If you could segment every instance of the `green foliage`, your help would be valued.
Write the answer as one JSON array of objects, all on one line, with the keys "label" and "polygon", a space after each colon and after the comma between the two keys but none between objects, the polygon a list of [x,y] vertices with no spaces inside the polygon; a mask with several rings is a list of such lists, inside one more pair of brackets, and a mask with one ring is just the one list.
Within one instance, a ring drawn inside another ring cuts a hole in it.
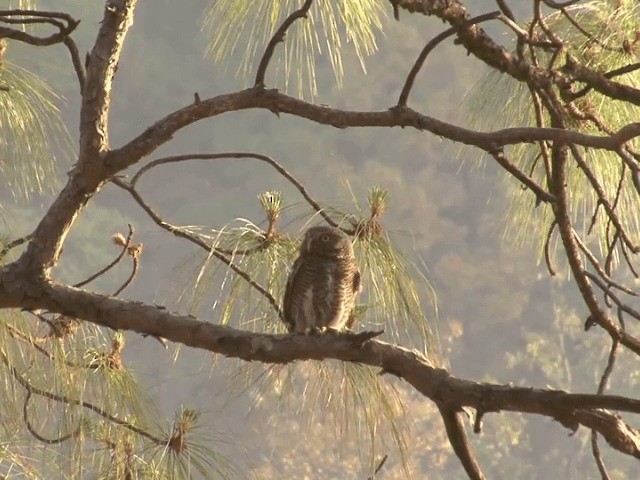
[{"label": "green foliage", "polygon": [[[57,103],[62,100],[46,83],[24,68],[2,59],[0,53],[0,85],[8,91],[0,91],[0,174],[5,180],[14,197],[27,201],[32,194],[53,191],[56,179],[56,154],[67,156],[71,150],[71,143],[69,134],[61,119]],[[0,39],[1,44],[6,48],[6,39]]]},{"label": "green foliage", "polygon": [[[549,28],[565,42],[566,52],[582,63],[601,71],[609,71],[629,63],[634,58],[624,49],[625,42],[634,40],[640,20],[640,4],[633,0],[610,1],[599,0],[571,6],[568,13],[592,35],[587,37],[559,12],[545,19]],[[530,91],[525,84],[493,70],[483,76],[466,100],[473,114],[471,127],[482,130],[524,126],[536,126],[536,116]],[[640,206],[640,200],[631,182],[629,171],[621,162],[615,153],[600,149],[579,149],[611,203],[618,197],[619,216],[631,238],[640,235],[640,225],[635,214]],[[521,187],[513,178],[509,177],[513,198],[509,205],[507,235],[518,243],[537,242],[540,247],[544,244],[553,213],[549,205],[535,206],[535,196]],[[597,92],[592,91],[573,103],[582,114],[597,116],[607,128],[614,131],[638,119],[640,108],[628,102],[613,102]],[[574,224],[581,233],[586,233],[590,226],[592,213],[598,203],[596,193],[580,168],[568,168],[568,187]],[[521,144],[508,149],[507,158],[525,172],[529,173],[538,184],[547,187],[549,166],[544,163],[538,144]],[[610,230],[607,217],[601,211],[592,230],[602,251],[610,241]],[[567,116],[568,125],[574,130],[596,135],[601,133],[592,123],[573,116]],[[636,87],[640,86],[640,70],[616,77],[616,80]],[[537,53],[540,67],[552,61],[550,54],[539,49]],[[640,142],[636,139],[629,143],[637,149]],[[544,126],[550,126],[550,118],[544,117]],[[562,54],[555,62],[564,60]],[[510,96],[505,97],[505,92],[510,92]]]},{"label": "green foliage", "polygon": [[[339,86],[344,75],[342,59],[345,47],[353,49],[363,69],[365,57],[376,51],[376,35],[381,33],[383,21],[386,17],[386,3],[380,0],[353,1],[316,1],[311,7],[308,19],[296,21],[287,32],[287,38],[280,53],[275,53],[270,74],[276,73],[278,86],[284,85],[285,90],[295,90],[300,97],[317,95],[316,65],[324,49],[328,58]],[[279,0],[267,2],[246,2],[242,0],[218,0],[212,3],[205,16],[204,27],[212,37],[206,52],[217,62],[229,64],[237,58],[242,59],[235,72],[246,78],[253,74],[263,49],[278,27],[292,12],[301,7],[303,2],[299,0]]]}]

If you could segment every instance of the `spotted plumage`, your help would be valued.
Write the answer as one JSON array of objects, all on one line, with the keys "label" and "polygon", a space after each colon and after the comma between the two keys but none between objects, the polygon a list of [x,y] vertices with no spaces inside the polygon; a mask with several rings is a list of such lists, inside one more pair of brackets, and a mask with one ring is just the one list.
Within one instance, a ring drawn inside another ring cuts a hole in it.
[{"label": "spotted plumage", "polygon": [[315,226],[306,231],[300,248],[299,255],[294,263],[287,282],[283,305],[283,319],[291,332],[302,333],[328,328],[338,330],[352,327],[354,322],[353,310],[355,303],[355,296],[361,289],[361,280],[350,239],[341,230],[328,226]]}]

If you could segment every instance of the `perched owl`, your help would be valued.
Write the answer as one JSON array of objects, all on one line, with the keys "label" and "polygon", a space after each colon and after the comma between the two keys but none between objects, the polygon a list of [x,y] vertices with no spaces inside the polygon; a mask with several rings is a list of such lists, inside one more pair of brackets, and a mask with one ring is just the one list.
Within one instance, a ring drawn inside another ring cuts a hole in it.
[{"label": "perched owl", "polygon": [[341,230],[328,226],[316,226],[307,230],[300,247],[299,255],[294,263],[287,282],[283,305],[283,318],[290,332],[302,333],[328,328],[339,330],[352,327],[354,321],[353,312],[355,296],[361,289],[361,280],[350,239]]}]

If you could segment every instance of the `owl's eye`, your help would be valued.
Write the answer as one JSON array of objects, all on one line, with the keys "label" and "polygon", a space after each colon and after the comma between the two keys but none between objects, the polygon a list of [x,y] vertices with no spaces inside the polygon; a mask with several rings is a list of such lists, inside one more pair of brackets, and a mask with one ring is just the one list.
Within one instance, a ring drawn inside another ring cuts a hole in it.
[{"label": "owl's eye", "polygon": [[324,234],[320,236],[320,240],[323,242],[328,242],[330,240],[330,236],[328,234]]}]

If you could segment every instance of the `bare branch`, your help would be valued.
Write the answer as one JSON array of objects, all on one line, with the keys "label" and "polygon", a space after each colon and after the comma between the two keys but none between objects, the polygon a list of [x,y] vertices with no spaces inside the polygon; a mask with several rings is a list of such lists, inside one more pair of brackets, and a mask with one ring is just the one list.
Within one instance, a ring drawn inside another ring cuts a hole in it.
[{"label": "bare branch", "polygon": [[79,288],[91,282],[108,271],[116,265],[117,265],[127,251],[131,241],[134,231],[133,227],[128,223],[129,232],[122,247],[122,249],[118,256],[109,264],[94,274],[90,276],[86,279],[80,282],[75,284],[74,287]]},{"label": "bare branch", "polygon": [[306,0],[300,9],[295,11],[288,17],[285,20],[276,31],[268,44],[262,57],[257,70],[254,86],[258,88],[264,88],[265,84],[265,78],[266,70],[275,50],[277,44],[284,41],[285,35],[287,30],[296,20],[307,17],[307,14],[312,4],[313,0]]},{"label": "bare branch", "polygon": [[149,440],[157,445],[163,445],[167,442],[128,422],[108,413],[108,412],[88,402],[69,398],[63,395],[58,395],[35,387],[28,382],[9,361],[5,353],[0,350],[0,357],[10,372],[13,377],[26,391],[60,403],[71,405],[80,406],[95,413],[100,416],[113,423],[123,427]]},{"label": "bare branch", "polygon": [[386,462],[388,458],[388,454],[385,454],[380,461],[374,471],[373,474],[368,477],[367,480],[374,480],[375,476],[379,473]]},{"label": "bare branch", "polygon": [[[592,70],[582,65],[568,53],[566,57],[566,62],[562,70],[576,80],[583,82],[596,91],[613,99],[624,101],[635,105],[640,106],[640,90],[631,86],[610,80],[603,74]],[[581,91],[574,95],[578,95],[582,93]]]},{"label": "bare branch", "polygon": [[24,244],[29,241],[34,237],[32,233],[25,236],[16,239],[6,244],[0,252],[0,260],[1,262],[4,258],[12,249]]},{"label": "bare branch", "polygon": [[172,233],[178,237],[183,238],[191,242],[209,252],[215,257],[228,266],[231,270],[242,278],[257,291],[267,299],[277,313],[281,319],[283,314],[278,302],[272,294],[254,280],[253,280],[249,274],[236,265],[226,256],[218,251],[198,236],[193,235],[186,231],[165,221],[152,209],[147,204],[133,187],[127,182],[120,178],[113,178],[112,183],[127,191],[157,225],[162,228]]},{"label": "bare branch", "polygon": [[7,24],[41,24],[50,25],[58,29],[58,32],[45,37],[40,37],[29,34],[21,30],[5,27],[0,27],[0,38],[8,38],[32,45],[37,46],[47,46],[63,42],[76,28],[80,22],[76,20],[66,13],[15,9],[13,10],[0,10],[0,22]]},{"label": "bare branch", "polygon": [[461,28],[498,18],[500,15],[500,11],[493,12],[477,16],[467,21],[461,26],[452,27],[439,34],[427,43],[416,60],[406,79],[396,106],[402,107],[406,106],[408,98],[416,77],[425,62],[426,58],[433,49],[443,41],[454,34],[458,32]]},{"label": "bare branch", "polygon": [[[251,152],[223,152],[225,153],[205,154],[186,154],[161,158],[148,163],[134,174],[130,182],[131,186],[134,187],[142,175],[157,166],[170,163],[195,160],[236,159],[250,158],[265,162],[271,166],[297,189],[308,204],[317,212],[318,212],[327,223],[335,227],[340,227],[310,195],[304,185],[299,181],[288,171],[275,160],[268,156]],[[234,251],[233,253],[239,253]]]},{"label": "bare branch", "polygon": [[127,248],[129,255],[132,259],[132,268],[131,272],[129,276],[124,282],[113,294],[113,296],[117,296],[126,288],[131,284],[136,275],[139,270],[139,259],[142,249],[142,244],[137,244]]},{"label": "bare branch", "polygon": [[28,405],[32,395],[32,390],[26,388],[26,396],[23,405],[23,420],[27,429],[31,435],[39,441],[46,444],[59,444],[76,437],[82,432],[82,425],[79,425],[76,430],[67,434],[61,436],[57,438],[51,439],[46,438],[39,434],[32,425],[28,417]]},{"label": "bare branch", "polygon": [[538,203],[540,202],[555,203],[555,197],[540,186],[530,177],[513,164],[509,162],[502,150],[489,152],[498,163],[501,166],[519,180],[535,194]]},{"label": "bare branch", "polygon": [[454,451],[464,468],[470,479],[475,480],[483,480],[486,478],[482,472],[472,451],[465,430],[464,424],[460,418],[460,414],[456,411],[443,405],[437,404],[444,423],[446,432],[450,443]]},{"label": "bare branch", "polygon": [[491,132],[479,132],[459,127],[422,114],[407,107],[395,108],[384,111],[349,111],[311,103],[283,94],[275,90],[260,90],[254,88],[222,95],[191,104],[164,117],[121,148],[110,151],[104,159],[112,175],[132,165],[172,138],[177,131],[200,120],[229,112],[251,109],[264,109],[275,112],[286,113],[322,124],[331,125],[337,128],[360,127],[410,127],[464,144],[476,146],[490,152],[507,145],[545,141],[559,141],[578,145],[615,151],[626,142],[640,135],[640,122],[629,124],[612,135],[596,136],[566,129],[546,128],[509,128]]},{"label": "bare branch", "polygon": [[552,264],[551,260],[550,245],[552,236],[556,226],[557,226],[557,222],[554,218],[548,230],[545,242],[544,247],[545,262],[548,270],[551,276],[555,276],[556,272]]}]

